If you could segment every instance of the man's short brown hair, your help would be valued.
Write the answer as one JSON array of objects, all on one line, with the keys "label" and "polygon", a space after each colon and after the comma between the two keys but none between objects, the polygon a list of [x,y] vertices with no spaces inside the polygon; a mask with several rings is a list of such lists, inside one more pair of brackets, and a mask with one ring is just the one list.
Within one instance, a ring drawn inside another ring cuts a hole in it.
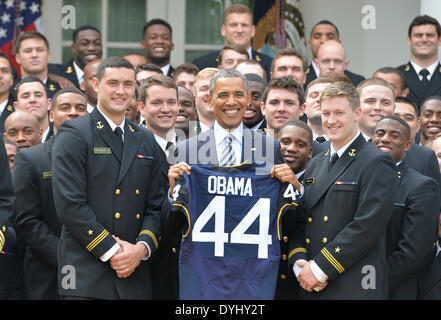
[{"label": "man's short brown hair", "polygon": [[24,40],[31,39],[39,39],[44,41],[45,45],[49,52],[49,43],[46,37],[42,34],[34,30],[30,30],[32,31],[27,31],[21,34],[18,38],[16,44],[16,53],[19,53],[19,51],[21,44]]},{"label": "man's short brown hair", "polygon": [[263,97],[263,101],[266,105],[266,101],[270,90],[275,89],[283,89],[297,94],[298,96],[299,102],[299,106],[303,104],[305,100],[303,88],[298,82],[290,78],[286,77],[283,77],[279,78],[275,78],[270,81],[267,86],[264,93]]},{"label": "man's short brown hair", "polygon": [[173,72],[172,76],[175,81],[181,73],[186,73],[195,75],[195,77],[198,73],[200,71],[198,67],[192,63],[186,62],[176,67]]},{"label": "man's short brown hair", "polygon": [[324,101],[336,97],[345,96],[349,102],[352,109],[354,112],[360,105],[360,97],[358,92],[356,88],[350,83],[343,81],[338,81],[333,83],[332,83],[327,87],[325,89],[322,93],[320,97],[320,105]]},{"label": "man's short brown hair", "polygon": [[396,98],[395,94],[395,90],[393,86],[389,83],[383,79],[379,78],[370,78],[364,80],[358,84],[357,89],[358,92],[361,98],[362,94],[362,91],[365,87],[373,85],[377,85],[384,86],[388,88],[392,91],[393,97],[393,102],[395,102],[395,98]]},{"label": "man's short brown hair", "polygon": [[222,61],[222,57],[225,51],[228,50],[232,50],[240,54],[245,55],[246,55],[247,59],[249,58],[248,52],[245,48],[233,45],[226,45],[228,46],[224,46],[224,47],[219,53],[216,59],[216,62],[220,65]]},{"label": "man's short brown hair", "polygon": [[253,14],[249,7],[244,4],[240,3],[234,3],[227,8],[224,15],[224,24],[227,16],[232,13],[245,14],[249,14],[251,17],[251,21],[253,21]]},{"label": "man's short brown hair", "polygon": [[196,76],[194,81],[193,92],[196,97],[196,95],[197,85],[196,87],[197,82],[201,80],[201,79],[205,79],[213,77],[219,70],[218,68],[209,67],[202,69]]},{"label": "man's short brown hair", "polygon": [[176,91],[176,95],[178,95],[178,90],[174,80],[171,78],[162,74],[156,74],[144,80],[141,85],[139,89],[138,88],[139,100],[143,103],[145,103],[148,96],[148,88],[152,86],[157,85],[163,86],[169,88],[174,88]]},{"label": "man's short brown hair", "polygon": [[270,68],[271,72],[274,72],[275,63],[278,58],[285,56],[294,56],[298,58],[302,61],[302,64],[303,72],[305,72],[307,67],[307,62],[303,55],[297,50],[294,48],[285,48],[287,49],[282,49],[278,51],[277,52],[271,63],[271,67]]}]

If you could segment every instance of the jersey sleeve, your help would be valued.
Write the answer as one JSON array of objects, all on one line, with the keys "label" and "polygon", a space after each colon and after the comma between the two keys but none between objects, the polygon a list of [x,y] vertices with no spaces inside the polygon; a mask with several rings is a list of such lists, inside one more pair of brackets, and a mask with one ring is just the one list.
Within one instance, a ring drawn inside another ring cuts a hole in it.
[{"label": "jersey sleeve", "polygon": [[169,218],[170,221],[180,221],[180,225],[183,237],[187,236],[190,230],[189,202],[189,192],[186,181],[185,173],[177,182],[173,190],[172,198],[171,199],[172,207]]}]

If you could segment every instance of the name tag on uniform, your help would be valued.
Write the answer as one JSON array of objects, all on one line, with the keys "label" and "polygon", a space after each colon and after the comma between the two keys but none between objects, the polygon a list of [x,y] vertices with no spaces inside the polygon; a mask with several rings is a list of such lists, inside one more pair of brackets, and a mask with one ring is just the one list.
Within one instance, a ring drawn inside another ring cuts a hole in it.
[{"label": "name tag on uniform", "polygon": [[405,207],[405,205],[406,204],[402,203],[395,202],[394,205],[396,207]]},{"label": "name tag on uniform", "polygon": [[43,172],[42,175],[43,175],[43,179],[52,179],[52,172],[50,171],[48,172]]},{"label": "name tag on uniform", "polygon": [[111,148],[105,147],[94,147],[94,154],[101,155],[107,155],[112,154]]}]

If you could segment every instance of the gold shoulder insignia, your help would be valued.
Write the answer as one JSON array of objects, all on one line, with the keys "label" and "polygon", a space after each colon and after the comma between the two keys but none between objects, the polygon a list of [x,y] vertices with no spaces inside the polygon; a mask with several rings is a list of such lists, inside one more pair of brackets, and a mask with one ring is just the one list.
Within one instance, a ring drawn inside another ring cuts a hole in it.
[{"label": "gold shoulder insignia", "polygon": [[71,74],[73,71],[71,66],[69,66],[66,71],[67,74]]},{"label": "gold shoulder insignia", "polygon": [[262,60],[260,56],[256,55],[256,61],[261,62],[261,60]]},{"label": "gold shoulder insignia", "polygon": [[348,154],[348,155],[352,157],[356,155],[356,150],[355,149],[351,149],[350,153],[349,151]]},{"label": "gold shoulder insignia", "polygon": [[306,74],[309,74],[310,73],[310,69],[311,68],[307,67],[306,72]]},{"label": "gold shoulder insignia", "polygon": [[7,231],[6,230],[6,226],[3,226],[2,229],[3,232]]},{"label": "gold shoulder insignia", "polygon": [[325,154],[325,156],[329,156],[328,155],[330,151],[329,148]]},{"label": "gold shoulder insignia", "polygon": [[410,69],[409,63],[407,66],[406,64],[405,71],[409,71]]},{"label": "gold shoulder insignia", "polygon": [[100,122],[102,121],[98,121],[97,124],[97,128],[99,129],[101,129],[105,126]]},{"label": "gold shoulder insignia", "polygon": [[88,235],[93,235],[93,230],[90,229],[86,232],[88,232]]},{"label": "gold shoulder insignia", "polygon": [[56,89],[54,85],[52,84],[49,85],[49,90],[51,91],[55,91]]},{"label": "gold shoulder insignia", "polygon": [[12,112],[13,110],[13,106],[12,105],[8,105],[7,108],[8,111]]},{"label": "gold shoulder insignia", "polygon": [[135,132],[135,130],[131,127],[133,126],[129,125],[128,126],[131,132]]},{"label": "gold shoulder insignia", "polygon": [[440,66],[439,71],[441,74],[441,68]]}]

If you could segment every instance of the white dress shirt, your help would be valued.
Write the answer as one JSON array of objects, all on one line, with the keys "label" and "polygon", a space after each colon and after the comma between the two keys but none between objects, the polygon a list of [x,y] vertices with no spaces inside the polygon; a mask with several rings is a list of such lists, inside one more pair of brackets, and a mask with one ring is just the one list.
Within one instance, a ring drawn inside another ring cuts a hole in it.
[{"label": "white dress shirt", "polygon": [[243,122],[237,128],[230,132],[219,125],[217,121],[215,121],[214,128],[214,133],[217,153],[217,157],[219,164],[222,157],[222,154],[227,145],[225,138],[230,133],[234,138],[231,143],[235,156],[235,160],[234,165],[237,165],[241,163],[242,155]]},{"label": "white dress shirt", "polygon": [[[433,63],[433,64],[426,68],[424,69],[427,69],[429,73],[427,76],[428,81],[430,81],[431,78],[435,71],[435,70],[439,63],[439,61],[438,60]],[[423,68],[415,63],[411,60],[410,61],[411,65],[412,65],[416,72],[418,76],[420,81],[424,78],[422,77],[424,76],[420,75],[420,72]]]}]

